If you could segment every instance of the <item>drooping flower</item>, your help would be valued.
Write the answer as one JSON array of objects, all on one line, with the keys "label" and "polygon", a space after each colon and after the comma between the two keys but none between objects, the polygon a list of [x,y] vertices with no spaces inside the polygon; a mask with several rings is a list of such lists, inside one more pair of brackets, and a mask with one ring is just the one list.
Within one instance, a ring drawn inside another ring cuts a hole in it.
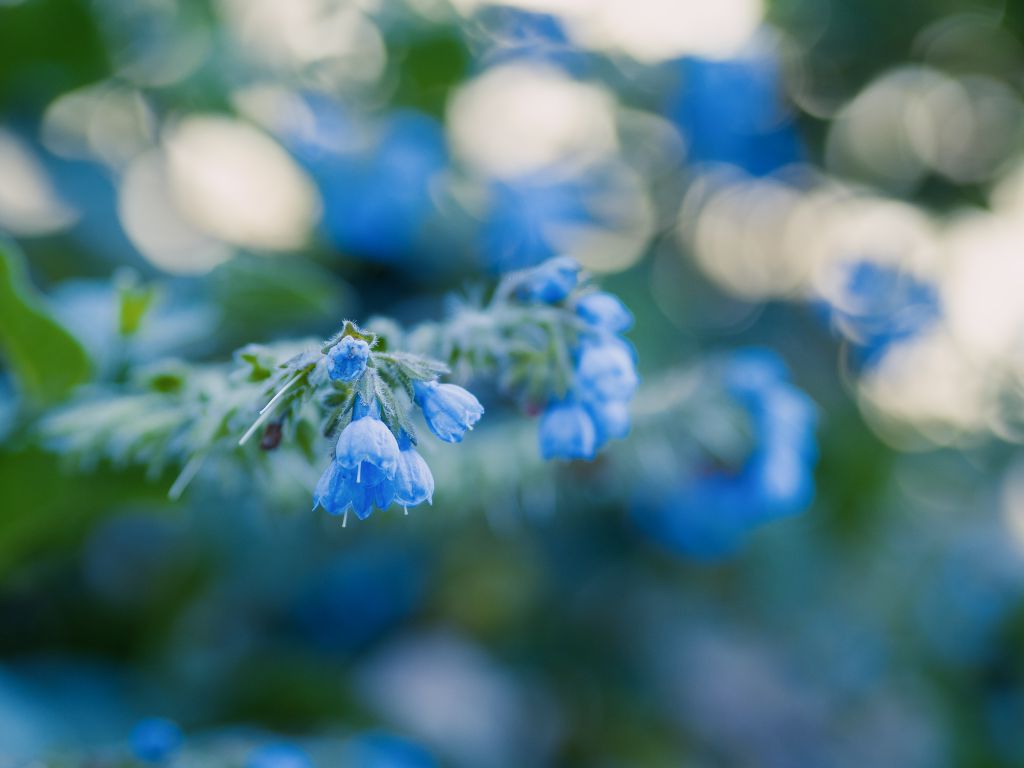
[{"label": "drooping flower", "polygon": [[539,433],[541,456],[546,459],[558,458],[567,459],[592,459],[598,447],[598,432],[592,416],[582,404],[572,399],[567,399],[549,404],[541,417]]},{"label": "drooping flower", "polygon": [[320,505],[331,515],[344,515],[351,509],[360,520],[369,517],[375,506],[382,510],[391,505],[395,495],[395,480],[400,461],[400,450],[397,442],[390,430],[379,418],[379,406],[375,403],[368,407],[361,404],[357,399],[353,412],[353,420],[343,431],[336,446],[334,459],[320,478],[314,493],[314,508]]},{"label": "drooping flower", "polygon": [[183,738],[181,730],[176,723],[166,718],[153,717],[141,720],[133,727],[130,738],[132,752],[137,759],[143,762],[157,764],[165,762],[180,748]]},{"label": "drooping flower", "polygon": [[249,754],[245,763],[245,768],[313,768],[313,764],[305,751],[291,744],[284,742],[277,742],[258,748]]},{"label": "drooping flower", "polygon": [[394,502],[406,508],[416,506],[424,502],[431,503],[434,489],[434,480],[428,465],[412,444],[408,437],[403,434],[399,443],[401,448],[397,472],[394,483],[395,494]]},{"label": "drooping flower", "polygon": [[598,447],[613,439],[622,439],[628,435],[631,424],[628,400],[609,400],[588,402],[585,406],[593,421],[597,432]]},{"label": "drooping flower", "polygon": [[613,336],[603,335],[599,339],[585,341],[579,353],[575,378],[577,395],[583,400],[610,401],[631,399],[639,384],[633,353],[627,343]]},{"label": "drooping flower", "polygon": [[581,268],[576,260],[567,256],[559,256],[542,263],[528,272],[520,286],[520,292],[527,299],[538,302],[552,304],[563,301],[576,286]]},{"label": "drooping flower", "polygon": [[[397,470],[399,449],[394,433],[379,419],[379,407],[372,407],[366,414],[356,418],[343,430],[338,440],[335,451],[336,462],[343,468],[356,470],[357,478],[360,482],[364,470],[371,473],[378,471],[381,476],[389,480],[393,479]],[[356,408],[354,415],[359,415]]]},{"label": "drooping flower", "polygon": [[582,296],[576,304],[576,314],[589,324],[597,328],[615,334],[625,333],[632,326],[634,319],[632,314],[618,298],[610,293],[601,291]]},{"label": "drooping flower", "polygon": [[351,382],[360,378],[366,369],[370,351],[369,345],[365,340],[351,336],[345,336],[327,353],[328,363],[328,374],[332,380]]},{"label": "drooping flower", "polygon": [[416,381],[414,385],[415,400],[422,410],[429,429],[440,439],[447,442],[460,442],[466,432],[476,424],[484,413],[484,409],[475,396],[460,386],[448,383],[441,384],[436,381]]}]

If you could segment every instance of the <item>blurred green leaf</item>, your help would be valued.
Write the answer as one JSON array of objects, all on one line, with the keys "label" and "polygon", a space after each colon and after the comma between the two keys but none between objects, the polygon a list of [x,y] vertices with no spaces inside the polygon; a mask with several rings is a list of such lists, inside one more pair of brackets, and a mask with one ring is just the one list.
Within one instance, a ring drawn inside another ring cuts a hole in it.
[{"label": "blurred green leaf", "polygon": [[132,336],[138,331],[145,316],[152,305],[156,292],[153,286],[140,284],[138,275],[133,271],[122,271],[117,274],[115,279],[117,292],[119,300],[118,315],[118,325],[119,333],[123,336]]},{"label": "blurred green leaf", "polygon": [[49,315],[38,300],[26,274],[23,256],[14,244],[7,240],[0,239],[0,347],[24,393],[36,401],[46,403],[61,400],[75,386],[86,381],[90,374],[91,364],[86,352],[70,333]]}]

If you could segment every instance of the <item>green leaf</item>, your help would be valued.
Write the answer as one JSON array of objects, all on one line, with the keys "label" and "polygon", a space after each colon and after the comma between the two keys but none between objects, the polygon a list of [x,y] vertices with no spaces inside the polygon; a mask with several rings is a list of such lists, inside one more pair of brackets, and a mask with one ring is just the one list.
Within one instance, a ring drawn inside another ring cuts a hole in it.
[{"label": "green leaf", "polygon": [[118,330],[121,335],[127,337],[133,336],[138,330],[156,295],[155,289],[151,286],[141,284],[136,272],[129,270],[122,270],[115,276],[115,284],[119,300],[118,315]]},{"label": "green leaf", "polygon": [[78,341],[45,310],[27,276],[24,259],[20,251],[11,241],[0,238],[0,347],[22,391],[30,398],[41,403],[49,403],[61,400],[76,386],[89,378],[91,366],[88,356]]}]

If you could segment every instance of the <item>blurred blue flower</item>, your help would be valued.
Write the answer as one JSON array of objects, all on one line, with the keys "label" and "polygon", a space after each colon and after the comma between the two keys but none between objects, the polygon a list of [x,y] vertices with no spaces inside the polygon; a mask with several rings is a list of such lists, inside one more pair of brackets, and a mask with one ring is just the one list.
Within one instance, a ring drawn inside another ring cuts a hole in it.
[{"label": "blurred blue flower", "polygon": [[579,317],[596,328],[601,329],[613,334],[620,334],[626,332],[632,327],[634,320],[632,313],[617,297],[610,293],[603,291],[597,291],[581,297],[576,304],[576,312]]},{"label": "blurred blue flower", "polygon": [[307,95],[306,100],[313,125],[285,126],[283,139],[286,145],[310,173],[318,185],[323,203],[323,227],[329,239],[345,252],[375,261],[394,262],[402,259],[415,249],[428,219],[436,210],[431,190],[434,179],[448,166],[448,152],[441,124],[430,116],[410,110],[396,111],[371,124],[358,124],[349,118],[344,110],[325,96]]},{"label": "blurred blue flower", "polygon": [[748,418],[752,445],[742,465],[736,470],[717,469],[694,473],[667,492],[638,506],[635,516],[642,530],[671,550],[695,557],[711,559],[729,555],[736,550],[749,530],[765,522],[802,511],[810,504],[814,491],[813,467],[818,455],[814,432],[818,420],[815,407],[807,395],[790,383],[787,369],[776,353],[764,349],[752,349],[733,354],[719,375],[727,393]]},{"label": "blurred blue flower", "polygon": [[545,459],[593,459],[598,447],[597,428],[588,410],[580,402],[571,399],[549,403],[541,417],[539,433],[541,455]]},{"label": "blurred blue flower", "polygon": [[350,336],[344,336],[328,353],[328,372],[331,379],[346,382],[351,382],[361,377],[366,369],[370,351],[369,345],[365,340]]},{"label": "blurred blue flower", "polygon": [[436,381],[418,381],[414,383],[415,401],[421,408],[429,428],[438,438],[446,442],[460,442],[467,430],[472,429],[484,413],[484,409],[475,396],[464,388],[450,383],[441,384]]},{"label": "blurred blue flower", "polygon": [[621,400],[593,401],[586,403],[586,407],[594,423],[597,433],[597,439],[598,447],[613,439],[623,439],[628,435],[631,425],[631,419],[628,400]]},{"label": "blurred blue flower", "polygon": [[686,140],[690,163],[725,163],[739,167],[753,175],[767,175],[787,165],[802,161],[804,152],[792,115],[783,100],[778,53],[762,40],[754,43],[744,54],[729,60],[713,60],[698,58],[684,58],[674,63],[679,83],[666,104],[666,114],[682,131]]},{"label": "blurred blue flower", "polygon": [[303,750],[291,744],[283,742],[278,742],[258,748],[249,754],[245,763],[245,768],[314,768],[311,760]]},{"label": "blurred blue flower", "polygon": [[[592,185],[580,179],[562,177],[551,174],[539,174],[519,179],[492,182],[488,188],[489,206],[479,234],[481,252],[486,266],[493,271],[500,273],[530,267],[557,256],[562,249],[557,239],[558,233],[566,227],[587,225],[595,220],[586,203]],[[557,297],[546,301],[559,301]]]},{"label": "blurred blue flower", "polygon": [[557,16],[504,5],[490,5],[479,10],[473,19],[478,24],[469,43],[476,56],[477,63],[482,67],[518,60],[541,62],[557,66],[572,73],[580,73],[584,63],[584,56],[571,42],[561,20]]},{"label": "blurred blue flower", "polygon": [[351,742],[346,751],[347,763],[360,768],[435,768],[439,764],[425,749],[409,741],[388,734],[374,733],[358,737]]},{"label": "blurred blue flower", "polygon": [[183,735],[178,725],[172,721],[164,718],[153,717],[141,720],[133,727],[130,737],[131,750],[136,758],[146,763],[162,763],[169,759],[181,746],[183,739]]},{"label": "blurred blue flower", "polygon": [[860,348],[867,361],[877,360],[892,344],[911,339],[925,331],[939,319],[941,308],[935,287],[894,266],[866,260],[848,265],[838,295],[831,299],[829,310],[833,324],[844,336]]},{"label": "blurred blue flower", "polygon": [[585,340],[578,353],[574,389],[578,398],[585,402],[628,401],[635,393],[639,384],[634,354],[627,342],[609,334],[602,334],[595,338]]},{"label": "blurred blue flower", "polygon": [[576,260],[566,255],[549,259],[526,273],[518,287],[520,294],[527,299],[544,303],[553,304],[564,300],[576,286],[581,268]]},{"label": "blurred blue flower", "polygon": [[294,603],[293,617],[297,628],[318,647],[338,651],[354,651],[364,647],[389,630],[401,624],[421,603],[425,592],[427,568],[420,557],[389,542],[375,543],[361,542],[358,548],[340,553],[325,566],[310,572]]}]

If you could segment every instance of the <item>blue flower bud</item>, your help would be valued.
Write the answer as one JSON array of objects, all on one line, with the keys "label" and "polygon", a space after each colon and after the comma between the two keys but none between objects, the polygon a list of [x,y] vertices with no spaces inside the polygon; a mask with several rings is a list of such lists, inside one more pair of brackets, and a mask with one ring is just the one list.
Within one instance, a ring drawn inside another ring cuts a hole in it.
[{"label": "blue flower bud", "polygon": [[366,369],[370,351],[369,345],[365,340],[350,336],[345,336],[327,353],[328,363],[327,361],[328,373],[331,379],[346,382],[353,382],[362,376]]},{"label": "blue flower bud", "polygon": [[356,470],[358,482],[362,482],[362,472],[377,470],[389,480],[394,478],[398,466],[399,448],[396,440],[390,429],[371,411],[364,416],[353,420],[342,432],[338,440],[335,453],[337,463],[343,468]]},{"label": "blue flower bud", "polygon": [[259,748],[250,753],[245,763],[245,768],[313,768],[311,761],[304,751],[293,745],[284,742],[280,742],[267,745]]},{"label": "blue flower bud", "polygon": [[634,356],[626,342],[611,336],[605,336],[599,340],[585,343],[580,351],[577,365],[575,382],[580,398],[587,401],[627,400],[633,396],[639,384],[639,380],[636,372]]},{"label": "blue flower bud", "polygon": [[560,256],[542,263],[527,273],[519,290],[525,298],[544,303],[556,303],[565,299],[576,286],[581,267],[575,259],[567,256]]},{"label": "blue flower bud", "polygon": [[169,719],[153,717],[140,720],[132,729],[130,740],[132,752],[137,759],[144,762],[157,764],[165,761],[173,755],[180,747],[183,740],[183,735],[178,725]]},{"label": "blue flower bud", "polygon": [[546,459],[556,458],[571,459],[593,459],[598,446],[597,429],[591,415],[583,405],[571,399],[553,403],[548,406],[541,418],[539,434],[541,456]]},{"label": "blue flower bud", "polygon": [[606,292],[595,292],[580,298],[576,305],[576,312],[579,317],[592,326],[616,334],[625,332],[632,326],[634,319],[632,314],[626,306],[615,296]]},{"label": "blue flower bud", "polygon": [[432,503],[432,496],[434,489],[434,479],[427,463],[415,449],[406,437],[400,444],[401,448],[398,467],[394,483],[395,492],[394,502],[406,508],[419,505],[424,502]]},{"label": "blue flower bud", "polygon": [[460,442],[466,431],[470,429],[477,423],[485,410],[474,395],[463,388],[453,384],[440,384],[436,381],[425,382],[419,381],[414,384],[415,400],[422,410],[428,426],[433,433],[440,439],[447,442]]}]

